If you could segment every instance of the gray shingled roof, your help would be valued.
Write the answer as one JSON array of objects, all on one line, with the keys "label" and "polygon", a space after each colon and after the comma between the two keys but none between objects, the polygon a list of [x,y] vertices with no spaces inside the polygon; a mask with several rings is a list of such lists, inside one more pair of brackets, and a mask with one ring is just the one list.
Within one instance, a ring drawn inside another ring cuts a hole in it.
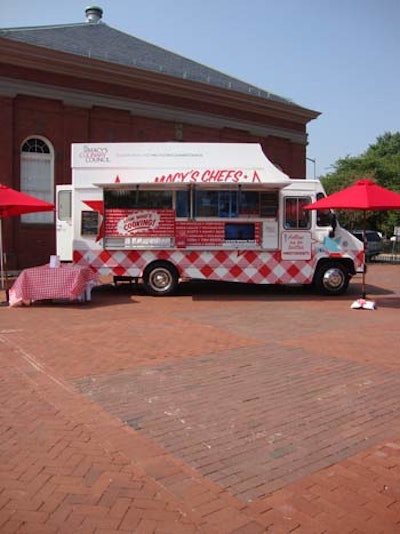
[{"label": "gray shingled roof", "polygon": [[0,37],[17,41],[37,46],[108,62],[155,72],[231,90],[296,106],[293,102],[224,74],[218,71],[171,52],[113,28],[102,22],[92,23],[85,22],[76,24],[0,29]]}]

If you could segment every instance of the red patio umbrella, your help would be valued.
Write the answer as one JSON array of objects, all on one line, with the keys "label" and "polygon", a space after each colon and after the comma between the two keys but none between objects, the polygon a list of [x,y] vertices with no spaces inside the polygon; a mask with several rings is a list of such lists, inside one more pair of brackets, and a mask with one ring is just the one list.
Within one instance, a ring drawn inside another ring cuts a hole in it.
[{"label": "red patio umbrella", "polygon": [[306,206],[305,209],[311,210],[326,209],[363,210],[363,230],[364,252],[364,266],[362,280],[362,297],[365,298],[365,254],[366,240],[365,236],[366,224],[366,212],[377,210],[395,210],[400,209],[400,194],[380,186],[373,181],[365,178],[357,181],[353,185]]},{"label": "red patio umbrella", "polygon": [[36,212],[51,211],[55,209],[54,204],[42,200],[38,198],[34,197],[0,184],[0,252],[1,274],[1,286],[3,290],[5,286],[4,281],[4,274],[6,271],[3,249],[4,242],[2,234],[2,219],[7,217]]}]

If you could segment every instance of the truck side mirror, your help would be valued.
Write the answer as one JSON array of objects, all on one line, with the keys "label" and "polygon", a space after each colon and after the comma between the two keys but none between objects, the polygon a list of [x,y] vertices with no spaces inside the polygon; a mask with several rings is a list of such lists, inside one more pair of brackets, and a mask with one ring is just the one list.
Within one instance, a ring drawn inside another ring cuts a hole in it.
[{"label": "truck side mirror", "polygon": [[336,237],[335,236],[335,232],[337,225],[337,221],[336,214],[332,212],[331,213],[331,229],[329,233],[329,237],[332,238]]}]

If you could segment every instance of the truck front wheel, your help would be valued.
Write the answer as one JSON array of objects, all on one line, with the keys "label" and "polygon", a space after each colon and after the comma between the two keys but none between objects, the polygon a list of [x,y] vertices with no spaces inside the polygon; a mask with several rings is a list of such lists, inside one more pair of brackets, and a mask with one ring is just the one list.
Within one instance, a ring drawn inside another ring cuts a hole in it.
[{"label": "truck front wheel", "polygon": [[179,278],[176,268],[172,265],[166,262],[159,262],[149,265],[145,270],[143,276],[143,281],[145,290],[149,295],[156,296],[166,296],[174,294],[177,290]]},{"label": "truck front wheel", "polygon": [[343,264],[336,262],[326,262],[318,267],[314,279],[314,285],[317,291],[322,294],[336,296],[345,293],[349,285],[350,277],[347,269]]}]

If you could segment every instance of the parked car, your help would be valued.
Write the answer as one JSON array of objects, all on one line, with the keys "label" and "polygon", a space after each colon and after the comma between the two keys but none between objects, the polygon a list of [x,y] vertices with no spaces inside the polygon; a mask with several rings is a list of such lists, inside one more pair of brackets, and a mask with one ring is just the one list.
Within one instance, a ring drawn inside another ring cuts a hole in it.
[{"label": "parked car", "polygon": [[[366,261],[368,261],[372,258],[380,254],[383,250],[383,244],[382,239],[377,231],[371,230],[366,230],[365,233],[367,245],[366,243]],[[353,230],[351,233],[361,241],[363,241],[363,230]]]}]

